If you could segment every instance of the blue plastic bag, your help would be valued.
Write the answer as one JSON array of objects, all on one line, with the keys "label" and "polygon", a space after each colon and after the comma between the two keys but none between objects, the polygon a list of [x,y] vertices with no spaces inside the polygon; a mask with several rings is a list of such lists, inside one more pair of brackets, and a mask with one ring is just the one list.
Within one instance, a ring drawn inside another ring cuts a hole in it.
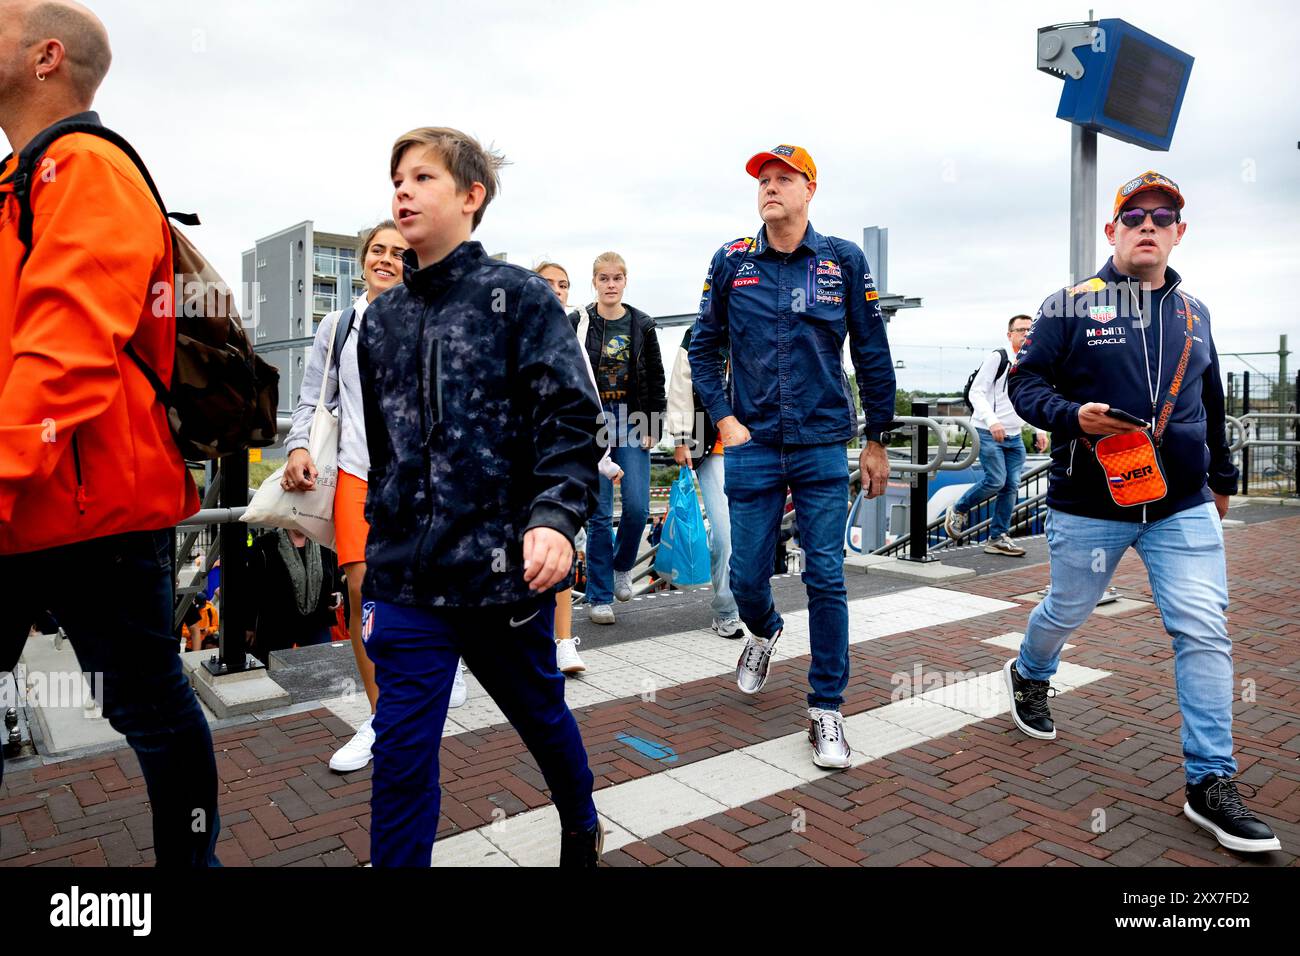
[{"label": "blue plastic bag", "polygon": [[679,587],[704,585],[710,583],[710,556],[706,529],[691,470],[683,466],[671,490],[669,504],[655,561],[655,572]]}]

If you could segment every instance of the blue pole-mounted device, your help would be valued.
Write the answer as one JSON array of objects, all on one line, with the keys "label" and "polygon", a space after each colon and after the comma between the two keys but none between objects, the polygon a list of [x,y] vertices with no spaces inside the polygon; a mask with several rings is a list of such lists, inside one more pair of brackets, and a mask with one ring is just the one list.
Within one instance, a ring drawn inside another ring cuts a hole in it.
[{"label": "blue pole-mounted device", "polygon": [[1071,281],[1077,283],[1095,272],[1097,211],[1096,206],[1096,154],[1098,133],[1151,150],[1167,151],[1170,147],[1190,76],[1193,57],[1118,18],[1050,26],[1039,29],[1037,39],[1037,68],[1065,80],[1056,116],[1071,122],[1071,200],[1070,265]]},{"label": "blue pole-mounted device", "polygon": [[1079,126],[1152,150],[1169,150],[1195,58],[1118,18],[1085,23],[1046,27],[1039,30],[1039,69],[1065,78],[1057,116]]}]

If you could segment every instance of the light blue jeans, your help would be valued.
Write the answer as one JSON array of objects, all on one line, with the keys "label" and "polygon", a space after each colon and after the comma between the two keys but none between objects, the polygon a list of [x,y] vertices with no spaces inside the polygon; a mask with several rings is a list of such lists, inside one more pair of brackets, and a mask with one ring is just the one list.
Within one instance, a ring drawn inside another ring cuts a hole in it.
[{"label": "light blue jeans", "polygon": [[998,442],[987,429],[977,427],[980,443],[979,459],[983,470],[983,481],[971,487],[954,505],[956,511],[967,514],[979,501],[996,494],[989,531],[989,541],[1009,533],[1013,510],[1018,497],[1020,476],[1026,459],[1026,452],[1020,431],[1008,432],[1004,441]]},{"label": "light blue jeans", "polygon": [[1119,561],[1130,546],[1135,547],[1148,570],[1153,595],[1174,650],[1176,687],[1182,716],[1181,737],[1188,783],[1199,783],[1212,774],[1229,778],[1236,774],[1231,727],[1234,692],[1232,645],[1225,623],[1228,598],[1222,528],[1214,503],[1208,502],[1151,523],[1088,518],[1049,509],[1045,530],[1050,552],[1051,585],[1048,596],[1031,613],[1016,666],[1022,677],[1048,681],[1057,670],[1061,648],[1072,632],[1086,621],[1104,592]]},{"label": "light blue jeans", "polygon": [[714,453],[707,456],[695,470],[702,494],[705,513],[709,524],[709,542],[711,561],[711,576],[714,592],[711,606],[717,620],[735,619],[738,615],[737,606],[730,587],[729,565],[731,553],[731,536],[728,501],[725,492],[725,455]]},{"label": "light blue jeans", "polygon": [[622,509],[617,534],[613,530],[613,483],[602,475],[599,479],[598,506],[587,522],[588,587],[586,596],[590,606],[609,605],[613,600],[613,576],[616,571],[630,571],[636,562],[649,514],[650,452],[640,446],[641,432],[635,420],[630,421],[626,409],[617,407],[604,409],[606,427],[611,438],[612,459],[624,470],[620,485]]}]

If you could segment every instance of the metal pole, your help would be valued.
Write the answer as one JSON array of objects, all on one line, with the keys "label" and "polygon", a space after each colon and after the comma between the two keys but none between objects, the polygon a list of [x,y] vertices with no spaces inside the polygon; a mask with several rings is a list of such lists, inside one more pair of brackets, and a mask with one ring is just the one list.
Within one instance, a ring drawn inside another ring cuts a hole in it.
[{"label": "metal pole", "polygon": [[1097,214],[1097,132],[1072,124],[1071,131],[1070,239],[1070,270],[1072,283],[1077,284],[1095,273]]},{"label": "metal pole", "polygon": [[[1249,438],[1252,437],[1250,423],[1246,421],[1245,426],[1247,443],[1243,447],[1241,451],[1242,460],[1241,491],[1243,496],[1248,494],[1250,458]],[[1250,372],[1245,370],[1242,374],[1242,417],[1249,413],[1251,404],[1250,385]]]},{"label": "metal pole", "polygon": [[[928,488],[928,472],[909,473],[911,484],[909,515],[910,530],[909,560],[921,562],[927,561],[928,532],[927,528]],[[916,424],[913,438],[913,464],[923,464],[929,460],[928,446],[929,442],[928,427],[923,424]],[[926,418],[929,414],[928,402],[914,402],[911,407],[911,416]]]},{"label": "metal pole", "polygon": [[1288,375],[1287,362],[1287,357],[1289,353],[1287,349],[1287,335],[1283,333],[1280,337],[1278,354],[1279,358],[1278,392],[1277,399],[1279,412],[1285,411],[1285,394]]},{"label": "metal pole", "polygon": [[[215,674],[237,673],[248,669],[244,627],[248,618],[246,605],[249,593],[247,554],[248,527],[241,522],[220,525],[219,538],[221,569],[221,585],[219,654],[216,660],[205,661],[203,665]],[[218,506],[225,508],[242,508],[248,505],[248,456],[245,450],[221,458],[219,465],[221,474]]]}]

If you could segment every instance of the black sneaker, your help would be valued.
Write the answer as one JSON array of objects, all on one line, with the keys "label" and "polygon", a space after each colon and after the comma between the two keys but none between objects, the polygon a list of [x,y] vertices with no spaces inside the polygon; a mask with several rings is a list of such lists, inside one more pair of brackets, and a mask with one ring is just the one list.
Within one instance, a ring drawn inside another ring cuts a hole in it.
[{"label": "black sneaker", "polygon": [[1017,727],[1030,737],[1047,740],[1055,739],[1057,735],[1047,702],[1048,696],[1054,696],[1055,689],[1051,688],[1048,681],[1035,681],[1021,677],[1015,667],[1016,659],[1011,659],[1003,668],[1011,703],[1011,714]]},{"label": "black sneaker", "polygon": [[1248,796],[1253,798],[1257,793],[1250,784],[1239,784],[1230,778],[1212,776],[1198,784],[1185,786],[1186,801],[1182,811],[1190,820],[1213,834],[1222,846],[1240,852],[1265,852],[1280,849],[1280,842],[1269,826],[1253,815],[1243,802],[1237,786],[1245,786],[1249,791]]},{"label": "black sneaker", "polygon": [[596,868],[603,849],[604,828],[598,822],[591,830],[567,831],[562,832],[560,868]]}]

